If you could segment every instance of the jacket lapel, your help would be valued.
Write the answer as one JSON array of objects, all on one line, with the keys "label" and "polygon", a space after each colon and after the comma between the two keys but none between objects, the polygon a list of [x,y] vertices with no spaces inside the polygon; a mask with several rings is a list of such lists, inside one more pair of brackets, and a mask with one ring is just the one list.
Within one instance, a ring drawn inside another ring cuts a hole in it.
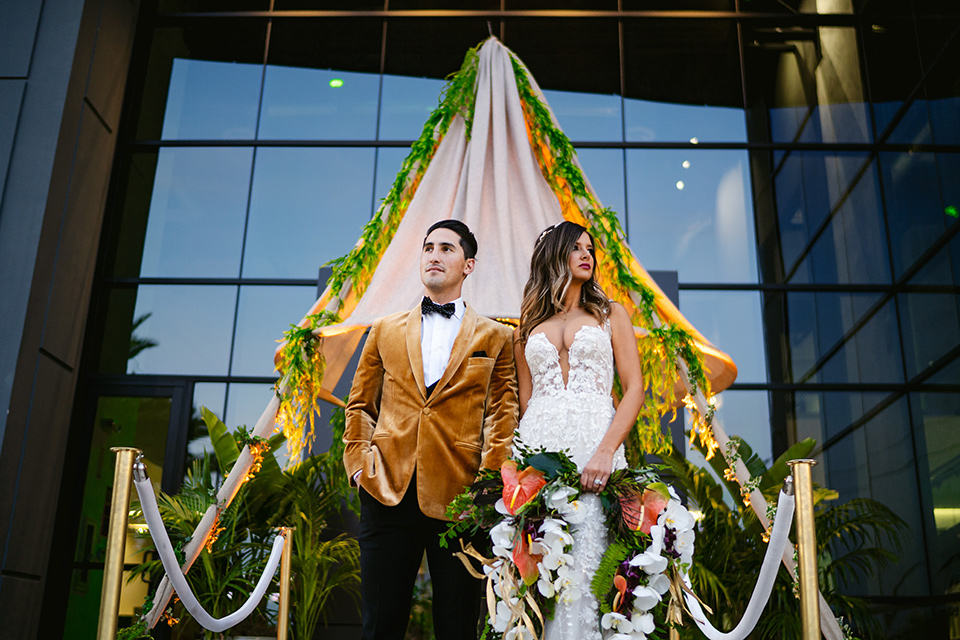
[{"label": "jacket lapel", "polygon": [[426,388],[424,380],[424,371],[422,358],[421,335],[421,329],[422,319],[420,305],[418,305],[407,315],[406,338],[406,344],[411,370],[417,386],[422,398],[426,400]]},{"label": "jacket lapel", "polygon": [[[427,404],[436,397],[458,369],[472,343],[478,319],[478,315],[471,307],[467,306],[456,338],[452,348],[447,367],[428,400]],[[420,384],[422,384],[422,364],[419,377]]]}]

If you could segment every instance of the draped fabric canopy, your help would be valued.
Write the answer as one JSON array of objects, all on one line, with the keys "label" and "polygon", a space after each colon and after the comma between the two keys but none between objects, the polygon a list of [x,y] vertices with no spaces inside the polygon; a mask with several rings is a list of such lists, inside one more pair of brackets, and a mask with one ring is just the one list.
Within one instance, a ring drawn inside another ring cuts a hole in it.
[{"label": "draped fabric canopy", "polygon": [[[361,297],[346,294],[340,312],[343,322],[316,330],[324,339],[321,346],[326,360],[322,398],[340,403],[331,393],[359,342],[363,330],[377,318],[413,307],[424,293],[419,277],[419,252],[427,228],[438,220],[452,218],[465,222],[477,236],[479,247],[475,271],[465,280],[463,298],[482,316],[518,320],[523,286],[527,279],[534,242],[544,228],[566,219],[557,194],[545,178],[531,142],[530,127],[535,125],[523,108],[511,52],[494,37],[480,47],[476,76],[474,109],[470,124],[459,114],[443,136],[395,232]],[[730,357],[712,345],[679,313],[631,253],[629,270],[656,294],[655,306],[663,324],[676,323],[690,333],[704,358],[704,369],[715,393],[727,387],[736,378],[736,368]],[[328,308],[334,295],[329,286],[310,311],[311,315]],[[532,77],[527,73],[528,81],[542,103],[547,103]],[[611,283],[601,281],[610,296],[620,299],[610,290]],[[646,333],[638,327],[638,337]]]}]

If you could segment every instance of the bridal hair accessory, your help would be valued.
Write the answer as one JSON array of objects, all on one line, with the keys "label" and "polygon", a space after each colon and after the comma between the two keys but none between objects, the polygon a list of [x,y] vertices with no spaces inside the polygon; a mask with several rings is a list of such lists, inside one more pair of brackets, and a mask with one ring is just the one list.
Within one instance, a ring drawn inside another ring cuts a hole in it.
[{"label": "bridal hair accessory", "polygon": [[542,231],[537,240],[535,245],[540,243],[549,233],[555,229],[557,225],[551,225]]},{"label": "bridal hair accessory", "polygon": [[[542,638],[545,620],[553,618],[557,606],[566,606],[586,595],[573,576],[573,528],[585,517],[580,500],[580,473],[566,451],[555,452],[529,448],[517,439],[513,440],[516,458],[505,462],[499,471],[482,469],[476,482],[448,505],[446,514],[451,520],[440,544],[483,531],[491,537],[493,557],[489,559],[467,544],[458,555],[472,576],[485,581],[489,613],[483,637],[493,640],[536,640]],[[601,560],[589,589],[598,601],[598,625],[615,633],[612,639],[645,638],[657,627],[680,625],[684,594],[689,591],[683,580],[692,563],[695,519],[679,500],[674,490],[662,482],[653,467],[615,470],[599,494],[611,543]],[[474,561],[480,562],[480,572],[475,568]]]}]

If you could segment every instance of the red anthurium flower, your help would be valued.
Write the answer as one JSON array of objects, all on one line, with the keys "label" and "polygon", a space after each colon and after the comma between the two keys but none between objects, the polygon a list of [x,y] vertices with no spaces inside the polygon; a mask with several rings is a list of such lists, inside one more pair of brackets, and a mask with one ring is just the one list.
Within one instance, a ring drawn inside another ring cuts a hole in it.
[{"label": "red anthurium flower", "polygon": [[643,519],[640,527],[640,531],[645,534],[649,534],[651,527],[656,524],[659,515],[667,505],[670,497],[666,486],[662,483],[654,483],[648,486],[644,491],[642,499],[643,505]]},{"label": "red anthurium flower", "polygon": [[534,555],[530,553],[530,548],[528,534],[521,532],[512,552],[512,558],[525,584],[529,586],[537,582],[539,577],[538,562],[542,559],[543,555]]},{"label": "red anthurium flower", "polygon": [[515,514],[521,507],[532,500],[546,483],[542,472],[532,467],[528,467],[518,473],[516,461],[508,460],[501,465],[501,476],[504,483],[504,487],[502,495],[505,507],[511,515]]},{"label": "red anthurium flower", "polygon": [[615,595],[612,608],[614,612],[619,612],[624,603],[624,599],[627,588],[627,580],[623,575],[618,573],[614,576],[613,584],[619,593]]}]

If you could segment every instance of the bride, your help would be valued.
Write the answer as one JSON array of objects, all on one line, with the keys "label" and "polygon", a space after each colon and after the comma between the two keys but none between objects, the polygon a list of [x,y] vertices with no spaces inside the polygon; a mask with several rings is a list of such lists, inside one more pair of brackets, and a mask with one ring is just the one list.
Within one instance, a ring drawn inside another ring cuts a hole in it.
[{"label": "bride", "polygon": [[[525,286],[519,328],[514,332],[521,418],[517,433],[526,446],[554,451],[566,450],[581,472],[583,521],[576,528],[572,553],[574,574],[581,597],[573,602],[557,604],[554,620],[546,622],[544,640],[599,640],[598,605],[590,590],[590,583],[606,546],[606,531],[600,499],[594,494],[603,490],[612,471],[627,466],[622,445],[638,415],[643,399],[641,368],[633,329],[627,310],[607,298],[594,278],[595,254],[592,238],[582,226],[566,221],[547,228],[536,242],[532,258],[530,277]],[[621,382],[622,398],[615,409],[611,394],[615,367]]]}]

